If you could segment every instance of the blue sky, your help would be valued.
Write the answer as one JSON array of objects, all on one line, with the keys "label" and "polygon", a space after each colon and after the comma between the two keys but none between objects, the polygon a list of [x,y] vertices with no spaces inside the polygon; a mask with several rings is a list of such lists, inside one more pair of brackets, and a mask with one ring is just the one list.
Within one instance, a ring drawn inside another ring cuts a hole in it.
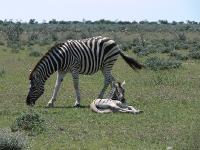
[{"label": "blue sky", "polygon": [[0,18],[2,20],[8,19],[27,21],[31,19],[35,19],[40,22],[44,20],[48,21],[52,19],[61,20],[77,20],[82,21],[83,19],[90,20],[108,19],[113,21],[118,20],[127,21],[131,21],[135,20],[138,21],[145,20],[152,21],[157,21],[161,19],[171,21],[182,21],[191,20],[195,21],[200,22],[200,0],[7,0],[1,1]]}]

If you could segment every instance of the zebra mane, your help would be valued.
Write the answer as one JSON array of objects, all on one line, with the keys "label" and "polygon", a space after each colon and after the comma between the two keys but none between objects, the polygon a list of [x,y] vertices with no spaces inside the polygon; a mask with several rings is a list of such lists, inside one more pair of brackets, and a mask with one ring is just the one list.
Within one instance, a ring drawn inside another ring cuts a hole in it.
[{"label": "zebra mane", "polygon": [[47,51],[43,56],[44,57],[41,57],[39,61],[37,63],[34,68],[31,72],[29,76],[29,80],[31,80],[33,78],[33,74],[34,74],[38,66],[45,57],[51,52],[55,49],[56,49],[63,46],[64,43],[59,43],[57,44],[56,44]]}]

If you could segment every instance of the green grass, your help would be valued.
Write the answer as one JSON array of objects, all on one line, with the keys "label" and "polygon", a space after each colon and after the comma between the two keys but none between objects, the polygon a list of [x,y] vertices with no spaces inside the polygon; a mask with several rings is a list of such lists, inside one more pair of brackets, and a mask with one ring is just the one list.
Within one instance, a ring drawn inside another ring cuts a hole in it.
[{"label": "green grass", "polygon": [[[126,98],[129,104],[144,111],[144,113],[139,115],[121,114],[120,113],[103,115],[94,113],[87,108],[76,109],[71,107],[74,103],[74,92],[71,74],[67,74],[62,85],[55,108],[44,108],[51,97],[56,77],[56,74],[52,75],[45,85],[45,93],[36,103],[34,110],[40,113],[46,124],[46,131],[34,136],[29,136],[28,140],[30,149],[36,150],[75,149],[123,149],[156,150],[165,149],[168,147],[173,147],[173,149],[200,149],[200,99],[199,101],[200,94],[199,89],[200,85],[199,81],[200,63],[198,60],[190,60],[184,61],[181,68],[176,70],[160,71],[142,70],[138,72],[132,71],[124,61],[120,58],[115,65],[113,69],[113,74],[117,80],[121,81],[126,80]],[[28,77],[30,71],[41,57],[29,57],[28,47],[24,50],[17,53],[13,53],[9,50],[4,51],[0,48],[0,64],[5,68],[5,74],[0,77],[0,129],[9,128],[18,116],[23,112],[29,111],[25,101],[28,91],[29,84]],[[82,97],[81,105],[88,106],[92,100],[96,98],[103,84],[103,77],[100,72],[92,76],[80,76],[80,85]],[[44,47],[34,46],[38,49],[41,49],[42,53],[48,50]],[[140,61],[144,61],[145,57],[139,59]],[[167,54],[162,56],[167,58]],[[129,56],[133,56],[131,52]]]}]

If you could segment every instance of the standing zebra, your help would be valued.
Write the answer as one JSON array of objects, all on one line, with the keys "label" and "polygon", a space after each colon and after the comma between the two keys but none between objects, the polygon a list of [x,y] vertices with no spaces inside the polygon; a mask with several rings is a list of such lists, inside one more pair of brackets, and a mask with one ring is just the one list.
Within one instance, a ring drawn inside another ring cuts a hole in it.
[{"label": "standing zebra", "polygon": [[133,59],[125,55],[119,48],[115,41],[105,37],[94,37],[89,39],[77,40],[68,40],[67,42],[58,44],[51,48],[39,61],[31,73],[29,77],[30,83],[30,87],[26,102],[28,106],[29,105],[34,105],[36,100],[43,94],[45,81],[50,77],[50,75],[57,71],[57,78],[54,91],[53,90],[53,95],[51,99],[48,103],[48,107],[53,107],[56,100],[57,94],[64,77],[67,72],[71,72],[72,74],[74,86],[76,92],[76,96],[75,107],[79,107],[80,105],[79,77],[79,73],[80,74],[90,75],[95,73],[99,70],[101,70],[103,74],[105,79],[104,81],[104,85],[99,95],[99,98],[102,98],[108,86],[114,79],[111,73],[112,67],[120,54],[124,60],[128,63],[131,68],[136,69],[141,69],[143,66]]}]

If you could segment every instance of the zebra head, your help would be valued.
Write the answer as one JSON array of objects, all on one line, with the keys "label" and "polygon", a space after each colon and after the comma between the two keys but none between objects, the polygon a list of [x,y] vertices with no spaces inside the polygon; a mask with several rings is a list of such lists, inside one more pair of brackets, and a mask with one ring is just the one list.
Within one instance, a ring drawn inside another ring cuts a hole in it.
[{"label": "zebra head", "polygon": [[35,75],[31,75],[29,78],[30,82],[29,92],[26,100],[27,105],[29,105],[33,106],[38,98],[44,93],[44,84],[41,79],[39,75],[39,74]]},{"label": "zebra head", "polygon": [[113,82],[112,85],[112,95],[111,99],[114,100],[118,100],[122,102],[123,103],[125,103],[125,96],[124,98],[125,94],[125,90],[124,85],[125,85],[125,81],[122,82],[124,83],[116,82],[117,83]]}]

